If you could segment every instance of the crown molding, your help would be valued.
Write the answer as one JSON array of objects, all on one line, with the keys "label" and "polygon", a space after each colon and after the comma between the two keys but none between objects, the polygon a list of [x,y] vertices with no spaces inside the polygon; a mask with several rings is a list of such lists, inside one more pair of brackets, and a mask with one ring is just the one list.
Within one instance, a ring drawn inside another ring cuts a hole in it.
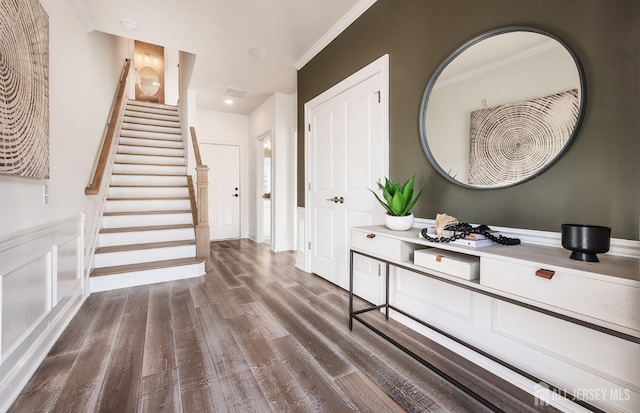
[{"label": "crown molding", "polygon": [[303,67],[323,49],[374,4],[378,0],[361,0],[353,7],[327,32],[308,50],[294,63],[294,67],[299,70]]}]

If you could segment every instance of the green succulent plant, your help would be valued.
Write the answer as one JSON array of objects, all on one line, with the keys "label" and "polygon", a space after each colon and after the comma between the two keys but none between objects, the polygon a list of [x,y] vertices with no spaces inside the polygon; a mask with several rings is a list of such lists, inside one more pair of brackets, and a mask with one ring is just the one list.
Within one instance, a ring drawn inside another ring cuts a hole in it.
[{"label": "green succulent plant", "polygon": [[424,188],[423,186],[417,194],[414,194],[414,175],[401,185],[395,180],[385,178],[384,186],[381,182],[376,183],[382,192],[384,200],[379,197],[373,190],[369,189],[374,195],[378,201],[385,209],[389,215],[396,216],[405,216],[410,214],[411,210],[421,195]]}]

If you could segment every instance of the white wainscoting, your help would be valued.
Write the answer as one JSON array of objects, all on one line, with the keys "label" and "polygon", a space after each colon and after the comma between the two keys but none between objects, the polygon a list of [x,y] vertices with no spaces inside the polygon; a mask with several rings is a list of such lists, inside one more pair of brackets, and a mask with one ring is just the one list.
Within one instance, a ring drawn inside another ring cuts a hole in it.
[{"label": "white wainscoting", "polygon": [[43,225],[0,237],[0,411],[5,411],[15,399],[82,304],[85,297],[85,283],[83,279],[84,255],[84,223],[86,217],[82,214],[71,218]]}]

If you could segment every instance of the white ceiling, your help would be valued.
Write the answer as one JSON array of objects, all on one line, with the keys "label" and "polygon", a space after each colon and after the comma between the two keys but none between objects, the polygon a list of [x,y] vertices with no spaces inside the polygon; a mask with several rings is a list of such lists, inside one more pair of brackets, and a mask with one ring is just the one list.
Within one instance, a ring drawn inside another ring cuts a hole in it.
[{"label": "white ceiling", "polygon": [[[248,114],[275,92],[290,94],[296,92],[296,67],[300,68],[316,53],[377,0],[85,0],[75,0],[78,11],[88,28],[115,35],[138,40],[196,54],[196,64],[190,89],[197,91],[197,108],[243,114]],[[222,92],[226,86],[249,91],[247,95],[230,106],[225,104]],[[247,50],[254,47],[264,48],[268,54],[267,59],[256,59],[248,56]],[[120,22],[123,18],[132,20],[138,25],[134,31],[124,30]]]}]

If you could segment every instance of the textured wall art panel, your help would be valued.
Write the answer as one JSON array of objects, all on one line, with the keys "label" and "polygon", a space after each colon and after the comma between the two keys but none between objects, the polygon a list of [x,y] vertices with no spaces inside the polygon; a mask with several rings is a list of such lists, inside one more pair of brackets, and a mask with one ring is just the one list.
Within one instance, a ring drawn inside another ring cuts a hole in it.
[{"label": "textured wall art panel", "polygon": [[0,173],[4,174],[43,179],[49,178],[49,95],[48,91],[49,31],[49,23],[48,16],[38,0],[0,0]]},{"label": "textured wall art panel", "polygon": [[539,172],[562,151],[569,139],[578,119],[579,109],[578,89],[568,91],[540,98],[473,111],[470,116],[469,184],[485,186],[506,185],[518,182],[530,176],[534,176]]}]

